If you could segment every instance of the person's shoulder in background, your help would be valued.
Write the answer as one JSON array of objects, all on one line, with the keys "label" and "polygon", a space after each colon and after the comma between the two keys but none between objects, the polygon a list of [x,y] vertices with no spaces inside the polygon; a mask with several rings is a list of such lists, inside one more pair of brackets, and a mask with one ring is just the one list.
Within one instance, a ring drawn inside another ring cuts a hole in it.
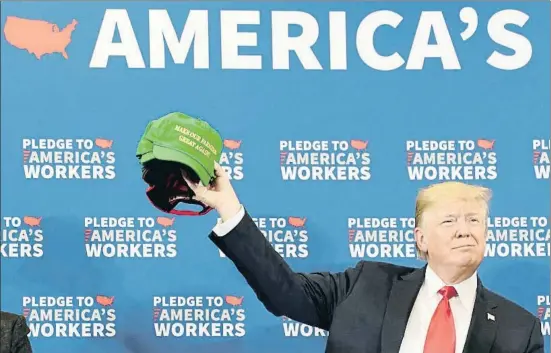
[{"label": "person's shoulder in background", "polygon": [[4,311],[0,311],[0,353],[32,353],[31,345],[28,336],[30,330],[27,324],[24,316]]}]

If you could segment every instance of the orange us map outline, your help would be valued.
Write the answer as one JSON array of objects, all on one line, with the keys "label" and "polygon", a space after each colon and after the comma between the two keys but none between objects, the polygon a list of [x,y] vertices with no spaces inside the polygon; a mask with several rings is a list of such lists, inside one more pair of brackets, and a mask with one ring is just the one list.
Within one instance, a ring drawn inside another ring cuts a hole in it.
[{"label": "orange us map outline", "polygon": [[66,50],[72,39],[72,34],[78,23],[76,19],[74,19],[62,29],[60,30],[57,24],[42,20],[25,18],[14,16],[7,16],[3,31],[4,38],[8,44],[18,49],[24,50],[33,55],[39,60],[45,55],[58,53],[67,60],[69,57]]}]

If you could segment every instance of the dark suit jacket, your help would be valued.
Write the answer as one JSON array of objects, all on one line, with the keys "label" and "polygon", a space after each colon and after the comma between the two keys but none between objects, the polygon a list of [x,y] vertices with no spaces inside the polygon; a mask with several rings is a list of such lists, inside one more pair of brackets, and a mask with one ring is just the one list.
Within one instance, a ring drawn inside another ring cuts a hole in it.
[{"label": "dark suit jacket", "polygon": [[32,353],[32,350],[28,335],[30,331],[23,316],[18,315],[11,313],[0,311],[0,317],[1,321],[0,328],[0,353]]},{"label": "dark suit jacket", "polygon": [[[277,316],[286,316],[297,321],[329,331],[326,353],[398,353],[408,319],[418,292],[424,280],[425,267],[420,269],[399,266],[387,263],[361,261],[354,267],[340,273],[295,273],[273,248],[253,222],[249,214],[245,212],[245,217],[230,233],[222,237],[212,233],[208,236],[226,256],[234,263],[268,311]],[[475,304],[469,332],[463,353],[544,353],[543,338],[539,320],[523,308],[483,287],[479,278]],[[494,315],[495,321],[488,318],[488,314]]]}]

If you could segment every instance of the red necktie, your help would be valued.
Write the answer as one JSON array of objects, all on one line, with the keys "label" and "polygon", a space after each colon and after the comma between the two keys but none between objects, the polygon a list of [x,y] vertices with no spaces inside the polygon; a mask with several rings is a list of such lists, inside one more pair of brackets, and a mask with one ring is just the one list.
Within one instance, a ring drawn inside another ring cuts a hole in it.
[{"label": "red necktie", "polygon": [[457,292],[455,288],[451,286],[446,286],[438,291],[443,297],[441,300],[434,313],[430,323],[426,339],[423,353],[455,353],[456,338],[455,333],[455,327],[453,315],[450,305],[449,300],[457,295]]}]

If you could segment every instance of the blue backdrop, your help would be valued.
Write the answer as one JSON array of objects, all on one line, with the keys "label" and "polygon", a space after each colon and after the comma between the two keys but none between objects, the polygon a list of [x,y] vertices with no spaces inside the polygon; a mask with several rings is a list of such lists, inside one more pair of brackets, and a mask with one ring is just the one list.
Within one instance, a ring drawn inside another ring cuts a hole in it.
[{"label": "blue backdrop", "polygon": [[439,180],[462,180],[491,187],[494,192],[487,255],[479,274],[487,287],[513,300],[540,317],[549,353],[550,240],[549,236],[550,2],[491,2],[301,3],[55,2],[1,3],[1,118],[2,310],[26,314],[31,330],[31,340],[37,352],[127,353],[158,352],[323,352],[326,333],[272,315],[266,311],[227,258],[206,238],[218,219],[214,211],[203,217],[168,217],[149,205],[135,152],[138,140],[149,121],[176,110],[205,119],[218,129],[226,141],[222,164],[228,169],[239,196],[282,255],[296,271],[341,270],[365,258],[421,267],[413,252],[411,226],[417,189]]}]

